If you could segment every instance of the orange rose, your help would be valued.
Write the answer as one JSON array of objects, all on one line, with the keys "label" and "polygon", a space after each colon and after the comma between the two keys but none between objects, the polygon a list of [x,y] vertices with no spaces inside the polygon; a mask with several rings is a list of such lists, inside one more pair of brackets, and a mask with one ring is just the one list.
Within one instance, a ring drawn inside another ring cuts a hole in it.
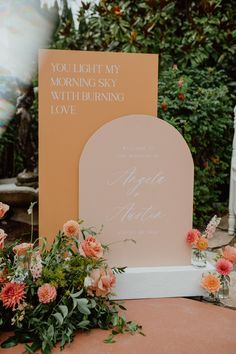
[{"label": "orange rose", "polygon": [[95,269],[90,273],[91,284],[87,289],[88,294],[92,295],[93,297],[94,293],[97,296],[105,296],[109,294],[114,286],[115,286],[116,280],[115,276],[110,268],[104,269],[105,268],[101,268],[99,269]]},{"label": "orange rose", "polygon": [[18,256],[26,255],[29,250],[33,248],[33,244],[31,243],[22,243],[18,245],[17,244],[14,248],[13,246],[13,252]]},{"label": "orange rose", "polygon": [[90,258],[98,259],[102,257],[103,255],[103,249],[100,242],[94,237],[92,236],[87,236],[87,238],[83,241],[81,243],[79,249],[80,254],[85,257],[92,257]]},{"label": "orange rose", "polygon": [[206,238],[202,237],[199,238],[199,239],[195,244],[197,248],[201,251],[203,251],[207,249],[208,247],[208,242]]},{"label": "orange rose", "polygon": [[210,293],[214,294],[215,293],[219,291],[221,285],[220,282],[219,278],[211,274],[207,274],[209,275],[204,276],[201,281],[201,286]]},{"label": "orange rose", "polygon": [[8,205],[1,202],[0,203],[0,220],[2,218],[9,209],[9,206]]}]

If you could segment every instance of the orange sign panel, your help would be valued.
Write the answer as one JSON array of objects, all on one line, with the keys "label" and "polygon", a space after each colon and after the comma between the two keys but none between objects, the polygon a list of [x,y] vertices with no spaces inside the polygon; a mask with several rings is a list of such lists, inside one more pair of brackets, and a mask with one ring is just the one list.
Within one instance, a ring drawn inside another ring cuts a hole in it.
[{"label": "orange sign panel", "polygon": [[[39,186],[40,190],[39,199],[39,220],[40,236],[52,240],[57,232],[68,219],[78,219],[78,163],[84,146],[93,133],[104,124],[118,117],[131,114],[143,114],[156,116],[157,112],[157,94],[158,56],[151,54],[135,54],[69,51],[59,50],[41,50],[39,57]],[[98,151],[96,156],[97,162],[102,161],[103,157]]]}]

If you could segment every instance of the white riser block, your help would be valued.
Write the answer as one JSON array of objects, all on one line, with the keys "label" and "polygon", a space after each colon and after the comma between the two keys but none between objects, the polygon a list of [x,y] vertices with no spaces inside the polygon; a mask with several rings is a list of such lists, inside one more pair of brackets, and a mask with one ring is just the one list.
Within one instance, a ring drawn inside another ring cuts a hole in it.
[{"label": "white riser block", "polygon": [[117,274],[117,286],[116,286],[114,299],[128,299],[151,298],[171,297],[190,296],[201,296],[207,293],[201,288],[200,284],[203,273],[212,272],[215,268],[209,263],[207,263],[206,267],[198,268],[191,266],[182,266],[148,267],[127,268],[124,274]]}]

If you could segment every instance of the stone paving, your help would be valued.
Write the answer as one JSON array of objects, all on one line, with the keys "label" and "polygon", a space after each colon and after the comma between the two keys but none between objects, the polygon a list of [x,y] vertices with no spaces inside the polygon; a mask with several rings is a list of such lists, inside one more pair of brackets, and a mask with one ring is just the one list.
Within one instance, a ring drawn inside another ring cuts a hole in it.
[{"label": "stone paving", "polygon": [[[232,236],[229,236],[227,231],[228,227],[228,216],[224,216],[226,217],[223,217],[219,226],[214,236],[210,241],[209,239],[209,247],[208,258],[209,262],[213,264],[215,263],[214,259],[218,253],[220,253],[223,247],[227,245],[235,246],[236,248],[236,235]],[[221,302],[225,307],[230,307],[228,308],[236,309],[236,265],[234,265],[234,270],[230,273],[231,283],[229,297],[228,299],[222,299]]]}]

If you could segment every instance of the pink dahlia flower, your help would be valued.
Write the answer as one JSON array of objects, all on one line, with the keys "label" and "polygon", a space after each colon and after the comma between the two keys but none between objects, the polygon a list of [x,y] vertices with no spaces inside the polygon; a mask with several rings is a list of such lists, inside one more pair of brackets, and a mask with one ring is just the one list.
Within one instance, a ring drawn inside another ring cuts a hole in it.
[{"label": "pink dahlia flower", "polygon": [[39,302],[45,304],[47,304],[54,301],[56,299],[57,293],[56,288],[53,286],[47,283],[46,283],[39,287],[37,294],[38,294]]},{"label": "pink dahlia flower", "polygon": [[12,282],[8,282],[10,283],[6,283],[3,287],[0,294],[0,299],[2,300],[3,304],[4,307],[9,308],[13,308],[13,309],[17,306],[15,305],[19,305],[22,300],[24,299],[25,295],[25,284]]},{"label": "pink dahlia flower", "polygon": [[216,263],[216,270],[219,274],[223,275],[227,275],[231,272],[233,268],[233,264],[228,260],[223,258],[220,258]]}]

